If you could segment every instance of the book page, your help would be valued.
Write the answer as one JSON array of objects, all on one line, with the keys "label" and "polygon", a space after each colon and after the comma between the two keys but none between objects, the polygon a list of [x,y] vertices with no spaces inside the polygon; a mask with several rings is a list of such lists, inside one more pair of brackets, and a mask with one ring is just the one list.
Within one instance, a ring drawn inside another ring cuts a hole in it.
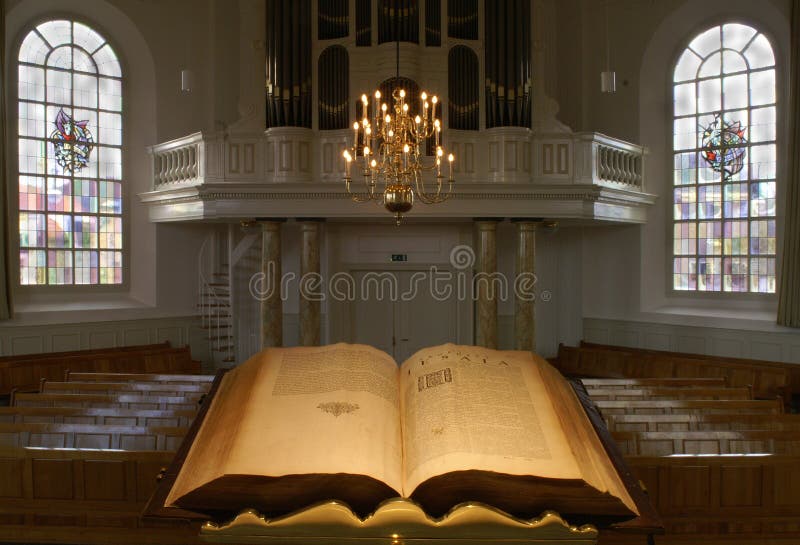
[{"label": "book page", "polygon": [[546,362],[542,361],[539,368],[552,401],[560,409],[557,413],[562,423],[563,429],[568,430],[567,439],[582,471],[582,479],[600,491],[607,491],[620,498],[629,509],[638,514],[638,510],[634,501],[611,463],[605,450],[574,391],[558,370]]},{"label": "book page", "polygon": [[432,477],[453,471],[479,470],[518,475],[532,475],[556,478],[580,478],[581,474],[530,353],[524,352],[503,352],[474,347],[449,344],[419,351],[401,365],[401,387],[403,408],[404,480],[404,493],[409,496],[419,484]]},{"label": "book page", "polygon": [[[400,492],[402,485],[402,452],[396,363],[384,352],[368,346],[338,344],[329,346],[266,350],[255,356],[228,374],[239,373],[250,383],[248,397],[224,398],[225,407],[212,406],[212,410],[236,415],[238,422],[229,422],[238,428],[226,447],[225,456],[211,462],[218,475],[254,475],[275,477],[300,474],[332,474],[341,473],[371,476]],[[204,423],[185,465],[210,464],[203,457],[203,450],[194,451],[206,431]]]}]

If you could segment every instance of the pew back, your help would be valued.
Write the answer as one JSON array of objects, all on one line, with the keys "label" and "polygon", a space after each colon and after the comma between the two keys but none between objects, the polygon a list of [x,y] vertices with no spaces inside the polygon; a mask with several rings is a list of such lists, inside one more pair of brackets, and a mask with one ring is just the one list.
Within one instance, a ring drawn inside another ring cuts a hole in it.
[{"label": "pew back", "polygon": [[123,349],[109,349],[102,351],[79,351],[68,353],[43,354],[18,356],[0,363],[0,395],[10,393],[13,389],[36,390],[41,379],[54,380],[61,380],[67,370],[111,372],[115,371],[155,373],[160,372],[174,373],[187,372],[196,373],[200,371],[199,362],[192,360],[188,347],[172,348],[167,345],[146,345],[137,349],[128,346]]},{"label": "pew back", "polygon": [[143,505],[156,489],[158,473],[170,464],[175,452],[165,451],[118,451],[0,447],[0,541],[15,543],[76,543],[99,545],[113,543],[129,545],[144,544],[199,545],[197,525],[158,527],[141,521],[140,514]]},{"label": "pew back", "polygon": [[0,407],[0,423],[53,423],[95,425],[141,426],[180,427],[188,427],[194,419],[197,411],[191,410],[144,410],[115,408],[67,407]]},{"label": "pew back", "polygon": [[773,430],[707,431],[671,432],[637,432],[615,431],[611,434],[625,456],[670,456],[682,454],[701,455],[726,454],[787,454],[800,453],[800,431],[784,431],[777,433]]},{"label": "pew back", "polygon": [[137,393],[149,395],[155,395],[180,396],[207,392],[211,383],[177,384],[143,383],[133,382],[78,382],[74,381],[64,382],[42,381],[40,391],[44,393],[116,394],[121,393]]},{"label": "pew back", "polygon": [[96,407],[156,410],[197,410],[202,394],[193,394],[182,396],[153,396],[129,394],[87,394],[13,393],[12,398],[12,405],[23,407]]},{"label": "pew back", "polygon": [[760,429],[767,430],[800,430],[800,416],[784,414],[780,415],[768,414],[716,414],[700,413],[674,414],[632,414],[606,415],[606,422],[611,431],[651,432],[664,431],[699,431],[710,430],[727,431]]},{"label": "pew back", "polygon": [[88,372],[76,372],[68,370],[65,374],[64,381],[91,382],[122,382],[147,383],[174,384],[178,385],[183,384],[189,384],[206,383],[210,385],[213,381],[215,375],[193,374],[172,374],[150,373],[110,373]]},{"label": "pew back", "polygon": [[594,401],[606,400],[674,400],[686,399],[709,400],[746,400],[752,398],[750,388],[712,388],[698,387],[694,388],[674,387],[648,387],[619,389],[619,388],[590,387],[586,390]]},{"label": "pew back", "polygon": [[615,388],[623,389],[628,388],[636,389],[646,387],[676,387],[693,388],[724,387],[728,386],[727,381],[725,377],[712,377],[676,378],[672,377],[656,378],[582,378],[581,381],[587,389],[596,388],[610,389]]},{"label": "pew back", "polygon": [[0,446],[13,447],[64,448],[139,451],[176,451],[188,428],[122,426],[69,424],[29,423],[0,423]]},{"label": "pew back", "polygon": [[660,400],[646,401],[642,400],[626,401],[607,401],[601,400],[594,402],[604,415],[635,414],[679,414],[693,413],[700,411],[706,414],[730,414],[749,413],[772,414],[783,414],[783,405],[778,399],[773,400]]},{"label": "pew back", "polygon": [[[721,456],[653,457],[633,456],[626,459],[636,475],[646,486],[648,493],[665,524],[667,535],[663,542],[706,543],[702,536],[725,536],[724,543],[773,543],[768,537],[775,537],[774,543],[791,543],[800,532],[800,496],[797,492],[800,481],[800,454],[791,455],[755,456]],[[789,541],[776,541],[781,538]],[[659,544],[663,538],[657,538]]]},{"label": "pew back", "polygon": [[653,377],[657,378],[678,377],[697,377],[726,378],[731,387],[752,387],[755,396],[769,398],[779,395],[790,396],[792,392],[800,391],[800,369],[789,364],[690,354],[666,352],[582,343],[580,347],[560,345],[556,365],[562,373],[575,376],[619,378],[632,378]]}]

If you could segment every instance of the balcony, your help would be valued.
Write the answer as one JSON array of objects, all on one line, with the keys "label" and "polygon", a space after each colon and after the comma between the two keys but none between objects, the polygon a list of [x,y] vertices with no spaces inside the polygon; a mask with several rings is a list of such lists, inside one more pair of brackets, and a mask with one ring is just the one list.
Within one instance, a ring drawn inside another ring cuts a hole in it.
[{"label": "balcony", "polygon": [[[381,207],[352,203],[342,181],[345,166],[341,153],[352,138],[352,130],[322,131],[294,127],[273,128],[261,133],[196,133],[148,148],[152,163],[152,190],[139,196],[149,207],[151,221],[229,221],[257,217],[320,217],[350,219],[369,217],[389,217]],[[579,222],[643,223],[654,196],[646,192],[645,163],[646,151],[640,146],[598,133],[542,133],[519,127],[505,127],[479,131],[448,131],[444,138],[457,157],[454,169],[456,180],[455,195],[446,203],[430,206],[417,204],[407,219],[471,218],[480,216],[545,218]]]}]

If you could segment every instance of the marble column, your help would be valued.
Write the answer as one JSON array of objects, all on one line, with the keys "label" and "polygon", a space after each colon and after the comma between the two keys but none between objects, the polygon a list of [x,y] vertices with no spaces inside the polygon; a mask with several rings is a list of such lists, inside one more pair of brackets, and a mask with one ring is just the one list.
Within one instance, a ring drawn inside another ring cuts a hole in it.
[{"label": "marble column", "polygon": [[476,345],[494,349],[497,348],[497,330],[498,294],[492,281],[493,274],[497,272],[496,253],[496,234],[498,219],[475,219],[476,235],[476,273],[475,278],[476,294],[476,301],[475,310],[476,314],[475,337]]},{"label": "marble column", "polygon": [[299,309],[299,324],[300,328],[299,341],[300,346],[320,346],[320,312],[321,304],[319,299],[320,293],[320,242],[321,220],[300,220],[302,243],[300,288]]},{"label": "marble column", "polygon": [[517,242],[514,290],[515,298],[515,350],[535,351],[536,347],[535,328],[535,297],[534,293],[535,279],[535,238],[537,222],[521,220],[516,222],[518,231],[517,236]]},{"label": "marble column", "polygon": [[266,220],[260,222],[262,227],[262,254],[261,271],[264,277],[258,293],[261,300],[261,348],[282,347],[283,337],[282,321],[283,313],[283,302],[281,298],[281,277],[282,273],[281,260],[281,220]]}]

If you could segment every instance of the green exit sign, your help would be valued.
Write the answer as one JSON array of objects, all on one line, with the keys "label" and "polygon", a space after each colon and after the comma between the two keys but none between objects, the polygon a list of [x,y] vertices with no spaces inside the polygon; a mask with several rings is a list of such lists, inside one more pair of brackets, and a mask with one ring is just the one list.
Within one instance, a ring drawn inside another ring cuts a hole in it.
[{"label": "green exit sign", "polygon": [[391,257],[391,262],[404,262],[408,261],[408,257],[407,254],[392,254]]}]

